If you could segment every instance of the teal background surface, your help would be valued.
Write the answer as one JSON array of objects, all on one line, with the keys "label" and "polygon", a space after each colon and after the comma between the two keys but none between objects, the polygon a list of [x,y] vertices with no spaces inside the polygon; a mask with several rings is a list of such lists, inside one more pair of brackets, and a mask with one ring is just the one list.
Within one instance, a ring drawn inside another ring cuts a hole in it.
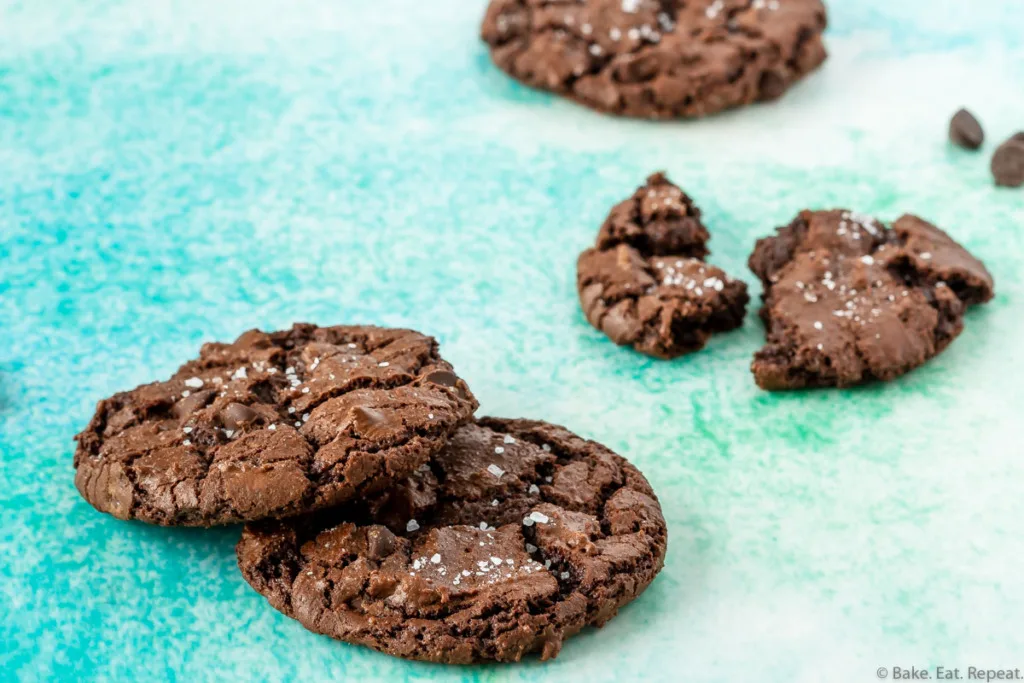
[{"label": "teal background surface", "polygon": [[[1024,668],[1024,307],[1024,192],[993,188],[987,162],[995,143],[1024,127],[1024,7],[1020,0],[835,0],[830,4],[829,62],[781,101],[695,122],[655,123],[609,119],[516,84],[494,69],[476,35],[484,0],[249,0],[0,2],[0,675],[5,680],[326,680],[867,682],[881,666]],[[231,339],[249,327],[281,328],[297,320],[410,326],[432,334],[482,401],[482,414],[549,419],[615,448],[643,469],[662,500],[671,535],[665,570],[647,592],[605,627],[573,638],[554,662],[463,668],[408,663],[311,634],[270,608],[237,573],[233,551],[239,529],[173,530],[117,521],[90,508],[73,490],[72,439],[104,395],[167,376],[206,340]],[[585,323],[574,289],[574,257],[592,240],[604,214],[655,169],[665,169],[700,203],[712,233],[712,261],[752,283],[744,262],[755,240],[806,207],[846,206],[887,220],[915,211],[939,223],[986,261],[997,280],[998,298],[968,315],[966,331],[942,356],[897,382],[855,390],[768,395],[755,388],[747,367],[764,334],[752,309],[742,330],[718,337],[701,353],[662,363],[614,346]],[[945,143],[947,117],[966,103],[982,118],[990,138],[983,153],[970,154]]]}]

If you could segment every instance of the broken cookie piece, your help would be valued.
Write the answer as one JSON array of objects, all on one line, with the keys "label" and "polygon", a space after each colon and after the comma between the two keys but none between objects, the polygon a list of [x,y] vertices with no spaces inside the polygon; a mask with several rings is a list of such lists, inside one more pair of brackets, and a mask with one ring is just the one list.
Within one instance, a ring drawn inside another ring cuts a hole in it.
[{"label": "broken cookie piece", "polygon": [[630,198],[614,207],[601,229],[595,246],[583,252],[577,261],[577,284],[582,307],[589,322],[619,345],[628,345],[647,355],[668,359],[701,349],[713,333],[731,330],[742,324],[748,297],[745,284],[730,278],[722,270],[703,261],[708,252],[706,245],[709,235],[691,198],[659,172],[653,175]]},{"label": "broken cookie piece", "polygon": [[758,386],[767,390],[833,386],[844,387],[876,380],[888,381],[917,367],[942,351],[962,331],[965,308],[993,298],[993,280],[984,265],[937,227],[913,215],[900,218],[890,228],[869,217],[846,210],[803,211],[791,224],[779,229],[775,235],[759,240],[748,264],[764,285],[764,304],[760,313],[766,325],[767,345],[756,354],[752,367]]}]

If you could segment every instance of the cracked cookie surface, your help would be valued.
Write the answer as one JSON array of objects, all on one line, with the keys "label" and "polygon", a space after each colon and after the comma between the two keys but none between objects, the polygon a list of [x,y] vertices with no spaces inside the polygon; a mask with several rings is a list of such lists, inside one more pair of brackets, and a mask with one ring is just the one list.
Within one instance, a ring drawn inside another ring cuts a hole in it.
[{"label": "cracked cookie surface", "polygon": [[748,264],[765,286],[761,316],[766,326],[767,345],[756,354],[751,368],[760,387],[769,390],[827,386],[849,386],[875,380],[890,380],[909,371],[941,352],[961,333],[966,307],[986,302],[994,296],[993,279],[982,263],[937,227],[911,214],[899,218],[890,228],[869,217],[846,210],[803,211],[791,224],[779,229],[775,235],[759,240]]},{"label": "cracked cookie surface", "polygon": [[251,330],[231,344],[205,343],[198,358],[183,365],[170,380],[145,385],[101,401],[88,427],[77,438],[75,486],[93,507],[122,519],[136,519],[160,525],[206,526],[299,514],[374,492],[408,475],[442,448],[460,425],[469,419],[478,404],[466,385],[439,356],[436,340],[410,330],[347,326],[330,327],[296,324],[291,330],[269,333]]},{"label": "cracked cookie surface", "polygon": [[729,277],[721,269],[706,263],[708,232],[700,220],[700,212],[690,197],[660,173],[656,173],[628,199],[615,206],[600,230],[596,246],[583,252],[577,262],[577,285],[582,307],[589,322],[617,344],[630,346],[647,355],[667,359],[702,349],[713,333],[728,331],[741,325],[748,300],[746,285]]},{"label": "cracked cookie surface", "polygon": [[316,632],[406,658],[451,663],[491,660],[516,661],[533,651],[548,659],[557,655],[564,639],[588,625],[603,625],[650,584],[664,563],[668,532],[656,497],[643,475],[624,459],[599,444],[582,439],[564,428],[536,421],[485,418],[461,427],[448,447],[403,482],[366,505],[344,507],[290,520],[247,524],[236,550],[245,579],[277,609]]},{"label": "cracked cookie surface", "polygon": [[651,118],[695,117],[780,96],[797,80],[817,67],[827,58],[821,36],[826,26],[826,12],[821,0],[492,0],[480,30],[497,66],[525,84],[566,96],[594,109],[620,115]]}]

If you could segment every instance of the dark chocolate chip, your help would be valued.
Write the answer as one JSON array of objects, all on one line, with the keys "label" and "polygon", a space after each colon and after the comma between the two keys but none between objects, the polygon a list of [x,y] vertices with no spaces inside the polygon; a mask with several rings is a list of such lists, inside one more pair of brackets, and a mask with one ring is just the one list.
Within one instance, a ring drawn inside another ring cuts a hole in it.
[{"label": "dark chocolate chip", "polygon": [[960,109],[951,119],[949,127],[949,138],[954,144],[967,149],[975,150],[981,147],[984,141],[984,132],[978,120],[967,109]]},{"label": "dark chocolate chip", "polygon": [[395,426],[386,414],[378,410],[362,406],[354,406],[349,412],[349,421],[356,435],[363,439],[375,440],[383,437],[394,430]]},{"label": "dark chocolate chip", "polygon": [[426,381],[443,386],[450,387],[455,387],[459,380],[458,376],[449,371],[441,370],[433,371],[425,377]]},{"label": "dark chocolate chip", "polygon": [[247,406],[240,403],[235,402],[229,404],[221,413],[221,420],[225,427],[232,430],[236,430],[246,424],[252,423],[259,417],[258,413]]},{"label": "dark chocolate chip", "polygon": [[202,391],[193,391],[186,397],[176,403],[172,410],[172,414],[179,419],[184,418],[209,404],[216,393],[211,390],[204,390]]},{"label": "dark chocolate chip", "polygon": [[458,396],[463,399],[468,399],[469,395],[464,382],[456,375],[449,371],[441,370],[437,370],[432,372],[425,377],[426,381],[443,386],[453,388]]},{"label": "dark chocolate chip", "polygon": [[1006,187],[1019,187],[1024,184],[1024,132],[1016,134],[997,148],[991,160],[991,170],[995,179],[996,185]]},{"label": "dark chocolate chip", "polygon": [[752,368],[757,384],[766,391],[831,386],[843,387],[874,381],[889,381],[915,369],[943,351],[962,332],[966,306],[991,300],[995,283],[983,264],[937,226],[907,214],[889,226],[854,212],[839,209],[828,211],[806,211],[775,235],[759,240],[748,262],[765,287],[763,317],[768,344],[756,353]]},{"label": "dark chocolate chip", "polygon": [[788,87],[787,79],[781,74],[771,71],[765,71],[762,75],[759,83],[760,97],[764,100],[775,100],[782,96]]}]

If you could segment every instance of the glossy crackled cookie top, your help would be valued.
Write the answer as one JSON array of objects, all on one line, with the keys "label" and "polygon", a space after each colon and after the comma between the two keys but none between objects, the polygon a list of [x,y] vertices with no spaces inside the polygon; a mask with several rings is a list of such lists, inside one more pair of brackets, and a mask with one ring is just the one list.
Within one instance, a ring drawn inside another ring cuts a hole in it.
[{"label": "glossy crackled cookie top", "polygon": [[516,660],[535,650],[546,657],[557,655],[563,640],[588,624],[602,624],[646,588],[663,565],[667,532],[656,497],[641,474],[621,457],[560,427],[534,421],[485,419],[460,427],[451,444],[404,483],[376,499],[371,506],[353,506],[294,520],[248,524],[238,547],[239,564],[247,580],[277,608],[315,631],[407,658],[455,663],[483,660]]},{"label": "glossy crackled cookie top", "polygon": [[458,426],[471,417],[477,403],[465,384],[439,356],[435,340],[413,331],[363,327],[326,327],[295,325],[291,330],[271,333],[249,331],[232,344],[206,343],[198,359],[184,364],[170,380],[146,385],[101,401],[89,426],[78,437],[76,487],[98,509],[118,517],[166,525],[210,525],[292,515],[342,502],[354,496],[373,492],[408,475],[445,445]]}]

